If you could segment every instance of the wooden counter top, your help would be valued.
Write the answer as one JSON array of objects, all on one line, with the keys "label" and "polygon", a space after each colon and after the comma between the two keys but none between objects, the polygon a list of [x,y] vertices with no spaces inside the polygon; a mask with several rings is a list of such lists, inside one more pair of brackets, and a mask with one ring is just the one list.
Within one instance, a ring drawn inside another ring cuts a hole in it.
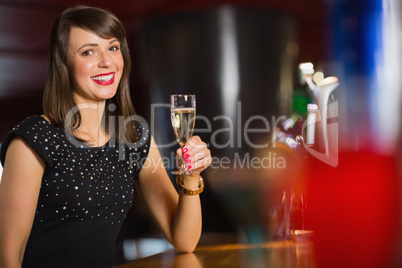
[{"label": "wooden counter top", "polygon": [[197,268],[226,267],[235,268],[239,267],[250,268],[276,267],[281,268],[315,268],[312,243],[308,242],[278,241],[259,244],[229,244],[205,246],[198,246],[194,253],[180,253],[174,250],[171,250],[141,259],[117,266],[116,268],[134,268],[138,267],[153,268],[163,267],[164,268],[170,267],[181,268]]}]

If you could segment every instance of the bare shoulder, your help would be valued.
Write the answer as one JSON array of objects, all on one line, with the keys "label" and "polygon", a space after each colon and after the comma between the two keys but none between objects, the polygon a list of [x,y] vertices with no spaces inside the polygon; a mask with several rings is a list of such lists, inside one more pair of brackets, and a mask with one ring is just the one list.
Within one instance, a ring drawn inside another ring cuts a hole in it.
[{"label": "bare shoulder", "polygon": [[29,145],[23,138],[15,137],[11,141],[7,149],[2,176],[0,183],[0,259],[5,260],[5,256],[10,260],[17,260],[22,261],[23,252],[28,239],[33,222],[43,174],[45,167],[45,163]]},{"label": "bare shoulder", "polygon": [[47,116],[44,114],[39,115],[44,118],[46,120],[50,122],[51,122],[51,121],[48,116]]},{"label": "bare shoulder", "polygon": [[27,142],[23,138],[19,137],[15,137],[10,143],[8,147],[5,159],[3,174],[3,176],[10,175],[16,176],[17,175],[21,175],[24,173],[33,175],[43,173],[45,169],[45,163],[43,160]]},{"label": "bare shoulder", "polygon": [[149,137],[151,138],[150,145],[148,155],[139,175],[139,177],[143,177],[149,175],[158,171],[161,172],[160,167],[163,167],[163,164],[161,160],[161,155],[158,148],[153,136]]}]

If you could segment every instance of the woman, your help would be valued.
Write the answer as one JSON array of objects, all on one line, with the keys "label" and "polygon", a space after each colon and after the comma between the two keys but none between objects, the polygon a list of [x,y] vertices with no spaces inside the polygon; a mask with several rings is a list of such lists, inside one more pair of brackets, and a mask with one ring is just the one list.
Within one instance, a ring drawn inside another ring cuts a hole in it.
[{"label": "woman", "polygon": [[[157,165],[161,157],[154,140],[144,124],[135,121],[128,85],[130,66],[129,52],[122,25],[114,15],[102,9],[80,6],[65,10],[55,22],[51,33],[49,64],[43,104],[44,114],[29,117],[14,128],[6,138],[1,149],[1,161],[4,167],[0,188],[0,267],[95,267],[110,267],[115,261],[115,241],[123,220],[131,205],[135,183],[155,221],[167,239],[179,251],[192,252],[197,245],[201,232],[201,207],[198,193],[202,191],[202,179],[199,174],[180,176],[179,180],[182,190],[178,195],[164,168]],[[177,150],[178,157],[184,156],[193,170],[200,172],[209,166],[211,159],[210,152],[198,137],[193,137],[182,150]]]}]

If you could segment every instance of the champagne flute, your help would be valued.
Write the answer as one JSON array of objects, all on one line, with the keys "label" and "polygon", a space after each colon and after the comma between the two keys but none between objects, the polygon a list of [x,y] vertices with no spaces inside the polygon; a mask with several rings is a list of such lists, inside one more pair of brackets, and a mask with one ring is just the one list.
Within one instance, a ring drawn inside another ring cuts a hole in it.
[{"label": "champagne flute", "polygon": [[[192,135],[195,123],[196,105],[196,100],[195,95],[171,95],[171,120],[175,136],[182,149]],[[183,159],[182,165],[179,171],[173,171],[172,174],[193,174],[198,173],[189,171],[187,165]]]}]

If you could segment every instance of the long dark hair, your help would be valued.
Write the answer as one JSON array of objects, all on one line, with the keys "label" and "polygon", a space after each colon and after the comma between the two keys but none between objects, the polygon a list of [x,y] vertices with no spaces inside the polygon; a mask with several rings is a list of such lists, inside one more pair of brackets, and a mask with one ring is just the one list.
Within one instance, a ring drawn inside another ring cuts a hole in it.
[{"label": "long dark hair", "polygon": [[[131,63],[130,54],[123,25],[114,14],[106,10],[98,8],[85,6],[78,6],[64,10],[56,20],[53,26],[50,38],[47,75],[43,98],[43,109],[44,113],[54,125],[66,131],[68,125],[72,135],[81,126],[82,122],[80,111],[75,112],[72,117],[70,122],[67,122],[68,114],[77,107],[72,93],[73,87],[72,79],[68,64],[68,52],[71,27],[78,27],[92,32],[105,39],[117,38],[120,43],[120,47],[124,63],[123,73],[116,93],[114,97],[107,100],[103,116],[102,125],[106,134],[111,134],[109,118],[118,116],[122,116],[125,120],[131,116],[136,115],[131,100],[129,86],[129,77],[131,69]],[[136,142],[138,139],[138,134],[134,127],[126,127],[122,130],[118,125],[120,120],[115,120],[114,124],[113,133],[118,140],[126,139],[130,142]],[[108,107],[114,107],[110,110]]]}]

